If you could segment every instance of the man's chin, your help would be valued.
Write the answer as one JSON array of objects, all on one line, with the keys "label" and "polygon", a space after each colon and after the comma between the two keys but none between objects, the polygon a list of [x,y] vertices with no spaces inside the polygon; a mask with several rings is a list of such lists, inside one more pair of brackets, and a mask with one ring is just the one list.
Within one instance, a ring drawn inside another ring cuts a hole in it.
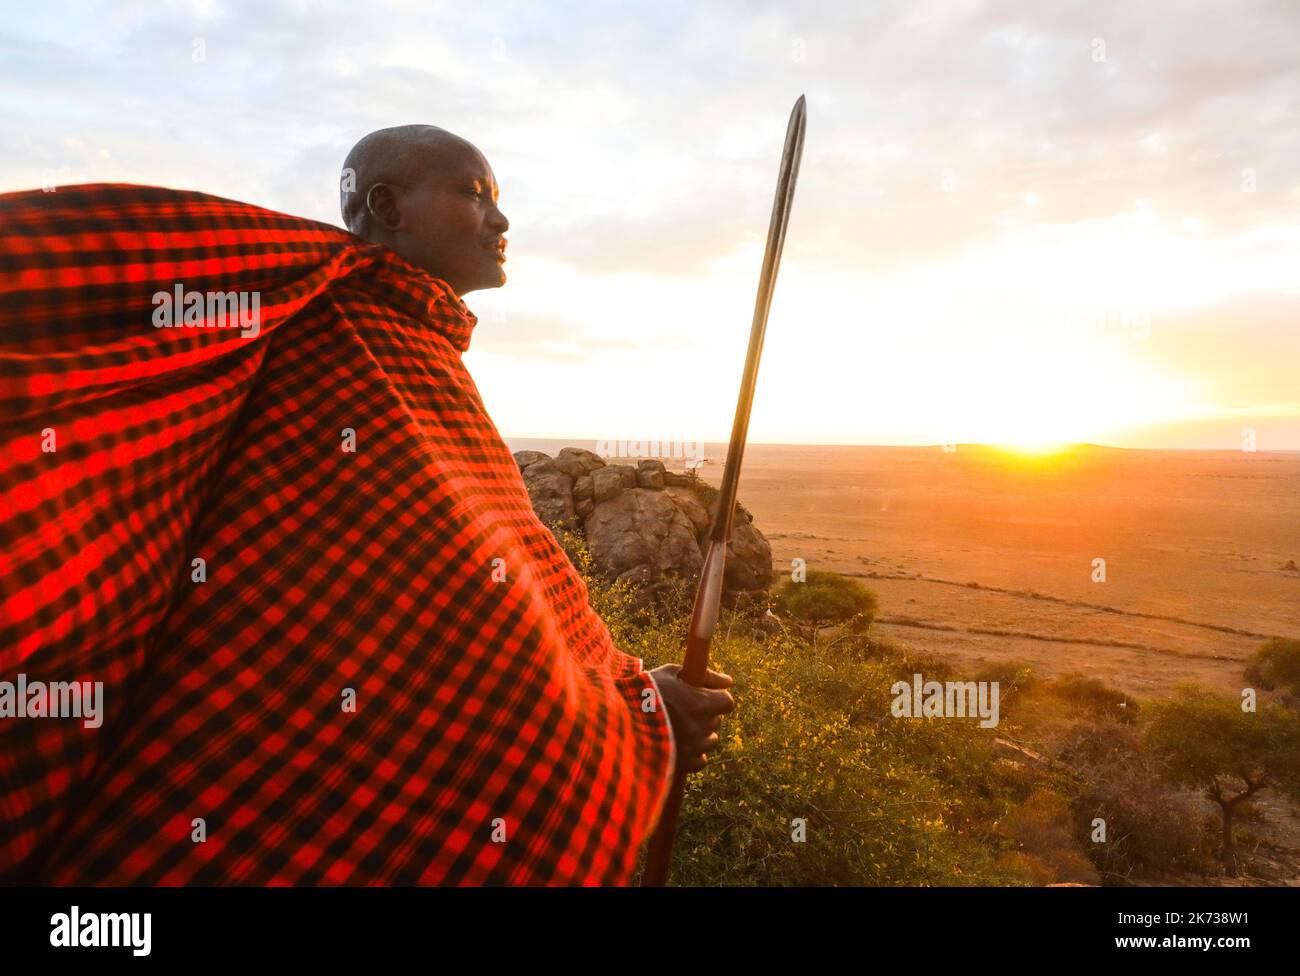
[{"label": "man's chin", "polygon": [[472,290],[483,290],[499,288],[503,286],[507,280],[507,276],[504,268],[498,268],[494,276],[484,279],[482,283],[475,285]]}]

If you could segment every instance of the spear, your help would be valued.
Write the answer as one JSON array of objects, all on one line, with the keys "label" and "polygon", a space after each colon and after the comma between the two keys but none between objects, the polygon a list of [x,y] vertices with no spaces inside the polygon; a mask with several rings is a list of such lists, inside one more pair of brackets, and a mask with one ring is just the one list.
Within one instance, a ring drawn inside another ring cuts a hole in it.
[{"label": "spear", "polygon": [[[802,94],[796,101],[789,119],[757,294],[747,354],[720,491],[710,533],[710,542],[697,587],[681,676],[691,685],[702,686],[706,675],[711,640],[718,621],[728,543],[730,539],[741,465],[769,310],[784,243],[802,152],[806,120],[806,100]],[[649,844],[642,885],[661,886],[666,881],[685,782],[685,773],[677,770],[658,825]]]}]

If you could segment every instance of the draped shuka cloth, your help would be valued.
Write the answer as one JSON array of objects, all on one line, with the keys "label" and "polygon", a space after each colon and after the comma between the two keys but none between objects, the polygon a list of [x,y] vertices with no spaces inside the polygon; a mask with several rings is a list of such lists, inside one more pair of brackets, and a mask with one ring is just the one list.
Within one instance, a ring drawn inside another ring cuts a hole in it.
[{"label": "draped shuka cloth", "polygon": [[[571,562],[533,510],[519,470],[462,362],[477,320],[445,283],[341,229],[202,194],[115,184],[0,195],[0,682],[103,682],[103,724],[38,715],[0,717],[0,879],[93,884],[626,884],[666,796],[675,757],[667,715],[640,660],[617,649]],[[261,317],[255,329],[204,324],[156,325],[179,285],[182,292],[258,293]]]}]

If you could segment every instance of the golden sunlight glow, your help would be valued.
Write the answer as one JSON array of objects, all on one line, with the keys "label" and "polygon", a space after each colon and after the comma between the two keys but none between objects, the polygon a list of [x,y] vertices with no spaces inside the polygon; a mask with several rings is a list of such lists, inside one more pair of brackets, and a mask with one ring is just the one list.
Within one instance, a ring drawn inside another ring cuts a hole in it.
[{"label": "golden sunlight glow", "polygon": [[1028,458],[1044,458],[1064,453],[1072,448],[1072,444],[1063,442],[1041,441],[1026,441],[1000,444],[994,445],[1004,452]]},{"label": "golden sunlight glow", "polygon": [[[1217,328],[1219,304],[1238,294],[1274,294],[1293,277],[1280,257],[1295,257],[1300,239],[1272,228],[1224,241],[1144,200],[1110,217],[1058,222],[1011,220],[998,235],[915,262],[893,264],[869,252],[847,273],[840,239],[825,240],[816,224],[796,224],[771,312],[751,431],[755,443],[978,444],[1005,446],[1019,458],[1048,458],[1077,443],[1135,445],[1154,432],[1195,425],[1204,441],[1231,448],[1244,426],[1267,424],[1274,445],[1300,435],[1300,404],[1273,385],[1241,406],[1241,382],[1233,389],[1213,365],[1238,352]],[[523,252],[512,265],[512,289],[528,312],[544,314],[527,355],[513,342],[493,364],[484,385],[502,426],[521,436],[591,429],[590,402],[602,403],[598,431],[642,431],[647,438],[687,435],[699,441],[726,441],[764,241],[752,230],[681,278],[637,269],[592,275],[571,264]],[[546,358],[551,381],[560,387],[581,386],[585,397],[551,404],[546,428],[540,426],[533,383],[538,358]],[[1240,319],[1278,336],[1277,355],[1259,362],[1263,373],[1298,340],[1279,326],[1281,312],[1264,307],[1272,320],[1247,307]],[[650,405],[626,392],[631,375],[653,377],[663,394]],[[483,306],[502,302],[504,323],[516,321],[510,300],[484,294]],[[556,323],[566,323],[564,348],[544,339]],[[479,348],[487,352],[494,330],[489,323]]]}]

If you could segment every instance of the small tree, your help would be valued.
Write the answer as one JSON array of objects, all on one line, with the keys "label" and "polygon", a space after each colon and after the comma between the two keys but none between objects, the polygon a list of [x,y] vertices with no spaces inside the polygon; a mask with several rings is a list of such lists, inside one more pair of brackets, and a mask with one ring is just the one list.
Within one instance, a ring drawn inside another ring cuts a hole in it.
[{"label": "small tree", "polygon": [[1272,638],[1260,646],[1246,665],[1245,674],[1247,680],[1267,690],[1281,690],[1293,697],[1300,698],[1300,639]]},{"label": "small tree", "polygon": [[850,633],[865,633],[874,619],[877,611],[877,600],[874,592],[856,580],[828,571],[808,570],[804,582],[786,580],[773,594],[773,609],[780,616],[787,619],[809,639],[814,639],[818,631],[827,626],[844,625]]},{"label": "small tree", "polygon": [[1234,832],[1234,815],[1238,807],[1266,787],[1277,787],[1294,793],[1300,790],[1300,723],[1285,709],[1270,705],[1253,712],[1244,711],[1240,703],[1198,686],[1183,686],[1175,698],[1150,705],[1147,744],[1168,778],[1177,784],[1201,791],[1219,807],[1222,818],[1222,857],[1227,873],[1236,876],[1238,868]]}]

